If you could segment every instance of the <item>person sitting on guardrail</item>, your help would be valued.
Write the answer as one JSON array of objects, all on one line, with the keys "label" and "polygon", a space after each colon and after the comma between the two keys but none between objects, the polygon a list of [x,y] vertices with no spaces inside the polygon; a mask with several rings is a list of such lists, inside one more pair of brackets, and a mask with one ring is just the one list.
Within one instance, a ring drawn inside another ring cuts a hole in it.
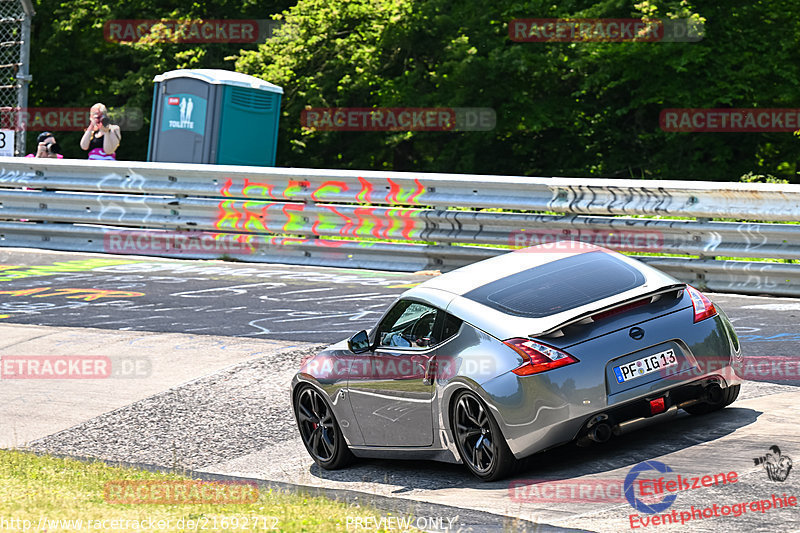
[{"label": "person sitting on guardrail", "polygon": [[116,155],[115,153],[119,146],[121,139],[121,131],[119,126],[110,124],[107,107],[101,103],[96,103],[90,110],[90,123],[83,136],[80,142],[80,147],[84,150],[89,150],[88,160],[116,160]]},{"label": "person sitting on guardrail", "polygon": [[51,132],[42,132],[37,139],[38,145],[36,154],[27,154],[26,157],[47,158],[57,158],[59,159],[63,158],[60,148],[54,136]]}]

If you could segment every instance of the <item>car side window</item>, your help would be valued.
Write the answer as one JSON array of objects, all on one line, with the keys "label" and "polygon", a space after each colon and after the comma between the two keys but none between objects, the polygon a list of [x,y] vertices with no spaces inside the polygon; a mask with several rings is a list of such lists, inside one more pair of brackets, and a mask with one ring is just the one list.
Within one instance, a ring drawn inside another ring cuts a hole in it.
[{"label": "car side window", "polygon": [[434,336],[437,319],[441,313],[438,309],[423,303],[406,300],[402,300],[395,305],[385,317],[378,329],[378,347],[393,347],[423,350],[440,342]]},{"label": "car side window", "polygon": [[447,340],[456,335],[460,329],[463,322],[462,320],[448,313],[444,312],[444,316],[441,336],[440,334],[441,341]]}]

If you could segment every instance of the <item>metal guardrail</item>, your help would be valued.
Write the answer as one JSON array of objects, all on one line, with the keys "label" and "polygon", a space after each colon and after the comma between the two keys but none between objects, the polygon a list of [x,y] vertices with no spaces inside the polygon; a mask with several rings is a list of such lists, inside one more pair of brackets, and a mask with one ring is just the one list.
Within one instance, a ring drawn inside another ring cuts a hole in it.
[{"label": "metal guardrail", "polygon": [[679,278],[712,290],[800,297],[800,264],[718,259],[714,257],[792,260],[800,259],[800,225],[781,223],[800,220],[800,185],[520,177],[348,171],[150,163],[0,158],[0,246],[196,258],[228,257],[256,261],[400,270],[448,269],[531,244],[544,243],[563,248],[569,240],[590,242],[621,251],[698,257],[640,257]]}]

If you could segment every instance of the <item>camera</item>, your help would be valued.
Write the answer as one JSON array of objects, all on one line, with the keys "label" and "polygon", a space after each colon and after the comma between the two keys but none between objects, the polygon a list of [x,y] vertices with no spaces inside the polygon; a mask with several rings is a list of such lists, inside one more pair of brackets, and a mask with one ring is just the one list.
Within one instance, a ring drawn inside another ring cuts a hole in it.
[{"label": "camera", "polygon": [[47,153],[52,155],[59,154],[61,153],[60,146],[56,143],[50,143],[46,145],[46,147]]},{"label": "camera", "polygon": [[754,464],[756,466],[761,465],[765,463],[767,459],[766,456],[760,456],[762,457],[753,458]]},{"label": "camera", "polygon": [[104,115],[101,121],[101,122],[104,127],[108,127],[110,123],[110,121],[108,117]]}]

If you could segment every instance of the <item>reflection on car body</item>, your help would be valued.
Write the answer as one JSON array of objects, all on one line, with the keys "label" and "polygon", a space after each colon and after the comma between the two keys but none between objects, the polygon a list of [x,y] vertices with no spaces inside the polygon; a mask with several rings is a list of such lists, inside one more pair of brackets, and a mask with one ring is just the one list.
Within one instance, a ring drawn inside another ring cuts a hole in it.
[{"label": "reflection on car body", "polygon": [[587,245],[569,253],[549,251],[546,247],[533,247],[502,255],[439,276],[403,293],[370,332],[362,331],[307,360],[292,382],[293,407],[301,436],[312,458],[324,468],[341,468],[354,457],[424,458],[463,463],[481,480],[496,480],[510,473],[516,460],[560,444],[603,442],[646,419],[659,420],[681,409],[700,415],[723,407],[736,400],[741,380],[732,369],[742,358],[734,330],[724,313],[696,289],[636,260],[602,248]]}]

